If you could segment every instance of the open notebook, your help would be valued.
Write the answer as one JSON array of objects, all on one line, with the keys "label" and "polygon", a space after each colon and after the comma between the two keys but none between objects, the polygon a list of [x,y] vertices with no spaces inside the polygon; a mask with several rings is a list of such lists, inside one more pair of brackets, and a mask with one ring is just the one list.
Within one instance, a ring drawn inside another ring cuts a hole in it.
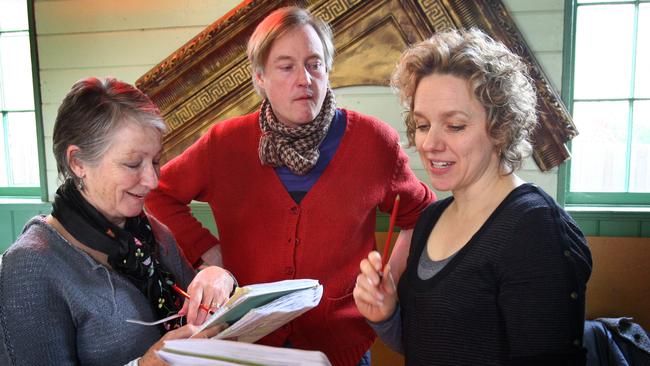
[{"label": "open notebook", "polygon": [[251,285],[238,288],[228,302],[207,319],[199,331],[222,324],[229,324],[228,328],[219,333],[215,338],[236,340],[242,342],[254,342],[319,304],[323,290],[317,280],[307,279],[298,279]]}]

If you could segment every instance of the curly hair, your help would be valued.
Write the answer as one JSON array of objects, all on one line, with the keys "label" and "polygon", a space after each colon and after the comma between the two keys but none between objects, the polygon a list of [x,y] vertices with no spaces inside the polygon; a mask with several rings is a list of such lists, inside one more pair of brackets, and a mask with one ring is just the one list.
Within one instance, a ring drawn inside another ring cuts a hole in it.
[{"label": "curly hair", "polygon": [[494,40],[480,30],[473,28],[468,30],[452,30],[436,33],[430,38],[414,45],[403,53],[392,76],[391,84],[398,94],[401,103],[407,112],[406,123],[409,146],[414,146],[415,124],[410,116],[414,103],[414,96],[420,81],[425,77],[432,74],[447,74],[456,76],[467,80],[475,96],[485,109],[487,117],[487,131],[499,154],[500,162],[506,174],[510,174],[521,167],[524,158],[530,155],[531,149],[530,137],[538,122],[536,108],[537,104],[536,91],[523,61],[501,43]]}]

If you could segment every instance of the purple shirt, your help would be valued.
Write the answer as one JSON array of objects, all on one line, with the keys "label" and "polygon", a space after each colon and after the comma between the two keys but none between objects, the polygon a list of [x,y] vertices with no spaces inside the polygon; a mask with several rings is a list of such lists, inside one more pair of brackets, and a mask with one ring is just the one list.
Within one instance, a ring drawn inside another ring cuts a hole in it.
[{"label": "purple shirt", "polygon": [[285,166],[275,168],[276,173],[289,193],[298,204],[317,181],[325,170],[336,152],[344,134],[347,123],[347,117],[342,110],[337,109],[325,139],[321,143],[319,147],[320,156],[315,166],[304,176],[297,175],[292,172]]}]

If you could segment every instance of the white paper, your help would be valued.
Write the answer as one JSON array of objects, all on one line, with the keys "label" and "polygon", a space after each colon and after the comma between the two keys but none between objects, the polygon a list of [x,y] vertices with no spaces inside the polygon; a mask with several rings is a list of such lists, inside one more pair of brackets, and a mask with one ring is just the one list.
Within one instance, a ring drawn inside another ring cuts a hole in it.
[{"label": "white paper", "polygon": [[331,366],[330,362],[322,352],[316,351],[308,351],[296,349],[274,347],[231,341],[212,339],[185,339],[165,341],[163,349],[157,352],[160,358],[172,366],[198,365],[203,366],[257,364],[268,366]]},{"label": "white paper", "polygon": [[253,309],[231,326],[215,336],[214,338],[236,340],[242,342],[252,343],[258,340],[314,307],[317,306],[322,296],[323,289],[320,285],[316,287],[298,291],[286,295],[258,308]]},{"label": "white paper", "polygon": [[[257,284],[247,286],[237,289],[235,293],[229,300],[229,301],[220,308],[206,320],[196,333],[200,332],[206,328],[224,323],[224,319],[228,320],[229,316],[240,311],[244,312],[241,317],[245,316],[253,307],[248,308],[248,303],[253,302],[261,298],[275,294],[290,291],[291,293],[306,289],[313,288],[320,286],[317,280],[309,279],[297,279],[295,280],[287,280],[269,283]],[[256,307],[262,306],[268,304],[266,302]],[[314,306],[308,307],[311,300],[305,306],[309,308]],[[276,306],[276,309],[281,310],[280,306]],[[236,325],[236,322],[230,325],[232,326]]]}]

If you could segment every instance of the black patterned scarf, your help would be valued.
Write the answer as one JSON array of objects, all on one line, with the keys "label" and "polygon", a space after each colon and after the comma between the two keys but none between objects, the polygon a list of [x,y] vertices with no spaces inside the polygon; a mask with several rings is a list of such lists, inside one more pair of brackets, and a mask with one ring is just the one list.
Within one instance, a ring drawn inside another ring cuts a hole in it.
[{"label": "black patterned scarf", "polygon": [[297,127],[289,127],[277,121],[268,98],[263,101],[259,117],[259,121],[262,132],[258,151],[261,163],[275,167],[285,166],[295,174],[300,175],[305,175],[315,166],[319,157],[318,147],[326,136],[336,111],[336,104],[333,92],[329,87],[319,114],[311,122]]},{"label": "black patterned scarf", "polygon": [[[57,191],[53,205],[52,214],[73,237],[85,245],[108,255],[108,262],[115,271],[128,279],[146,296],[159,319],[175,314],[181,309],[184,300],[170,287],[175,282],[174,276],[163,267],[158,258],[158,244],[155,239],[149,222],[144,212],[135,217],[127,218],[124,229],[120,228],[109,221],[93,206],[85,200],[72,180],[68,179]],[[168,331],[182,326],[184,322],[183,318],[177,318],[162,324],[163,331]]]}]

